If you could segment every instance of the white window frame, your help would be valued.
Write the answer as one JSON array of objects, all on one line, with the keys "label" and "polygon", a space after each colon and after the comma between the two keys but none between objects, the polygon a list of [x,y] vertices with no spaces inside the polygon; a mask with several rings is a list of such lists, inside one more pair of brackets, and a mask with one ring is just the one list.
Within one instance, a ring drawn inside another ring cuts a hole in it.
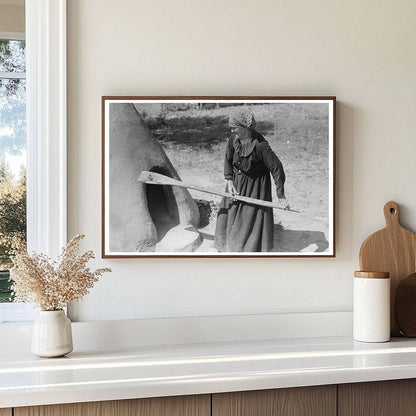
[{"label": "white window frame", "polygon": [[[66,40],[66,0],[26,0],[25,7],[26,58],[27,112],[27,240],[29,252],[35,251],[45,253],[52,257],[56,257],[60,249],[67,241],[67,109]],[[29,304],[0,304],[0,322],[33,320],[34,310]]]}]

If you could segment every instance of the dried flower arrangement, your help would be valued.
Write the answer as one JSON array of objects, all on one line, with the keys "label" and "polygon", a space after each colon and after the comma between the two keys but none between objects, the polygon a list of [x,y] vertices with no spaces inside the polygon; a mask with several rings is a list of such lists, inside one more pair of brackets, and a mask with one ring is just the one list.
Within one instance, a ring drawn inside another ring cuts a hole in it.
[{"label": "dried flower arrangement", "polygon": [[94,254],[91,250],[78,255],[80,240],[84,239],[84,235],[76,235],[62,250],[61,254],[55,262],[44,254],[34,253],[30,256],[25,249],[16,253],[13,259],[13,266],[10,271],[10,278],[13,282],[12,288],[15,293],[15,301],[34,303],[42,310],[59,310],[69,305],[72,301],[80,299],[87,294],[102,274],[106,272],[111,272],[111,268],[103,268],[92,271],[87,267],[88,261],[94,258]]}]

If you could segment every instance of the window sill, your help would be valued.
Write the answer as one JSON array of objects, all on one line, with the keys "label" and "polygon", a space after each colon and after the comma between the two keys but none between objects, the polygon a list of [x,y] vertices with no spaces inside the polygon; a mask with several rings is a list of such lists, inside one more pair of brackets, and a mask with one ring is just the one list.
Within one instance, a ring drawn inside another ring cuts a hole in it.
[{"label": "window sill", "polygon": [[35,318],[35,313],[36,313],[31,304],[19,303],[15,303],[12,302],[8,303],[0,303],[0,325],[19,325],[32,322]]}]

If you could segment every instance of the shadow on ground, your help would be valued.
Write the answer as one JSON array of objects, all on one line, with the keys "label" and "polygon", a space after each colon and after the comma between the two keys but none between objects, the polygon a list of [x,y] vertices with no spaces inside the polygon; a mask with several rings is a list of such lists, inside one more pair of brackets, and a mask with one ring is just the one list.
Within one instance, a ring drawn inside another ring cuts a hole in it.
[{"label": "shadow on ground", "polygon": [[286,230],[279,224],[274,224],[274,247],[273,252],[324,252],[328,249],[329,245],[324,232],[319,231],[297,230]]},{"label": "shadow on ground", "polygon": [[[292,252],[303,253],[324,252],[328,250],[329,245],[324,232],[319,231],[297,230],[284,230],[280,224],[274,224],[274,248],[271,252],[278,252],[283,253]],[[212,228],[208,229],[198,230],[203,238],[203,242],[201,247],[196,251],[201,251],[216,252],[213,245],[215,239]]]}]

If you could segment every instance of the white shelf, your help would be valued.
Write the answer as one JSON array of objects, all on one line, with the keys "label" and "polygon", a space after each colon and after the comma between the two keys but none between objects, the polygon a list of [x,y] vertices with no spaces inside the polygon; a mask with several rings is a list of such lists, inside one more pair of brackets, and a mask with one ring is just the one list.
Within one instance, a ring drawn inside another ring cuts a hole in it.
[{"label": "white shelf", "polygon": [[62,359],[42,359],[33,357],[29,352],[7,352],[0,354],[0,407],[4,407],[151,397],[210,393],[291,387],[410,378],[416,377],[416,340],[397,338],[388,343],[376,344],[365,344],[352,341],[350,337],[266,340],[159,346],[144,346],[133,348],[79,350]]}]

